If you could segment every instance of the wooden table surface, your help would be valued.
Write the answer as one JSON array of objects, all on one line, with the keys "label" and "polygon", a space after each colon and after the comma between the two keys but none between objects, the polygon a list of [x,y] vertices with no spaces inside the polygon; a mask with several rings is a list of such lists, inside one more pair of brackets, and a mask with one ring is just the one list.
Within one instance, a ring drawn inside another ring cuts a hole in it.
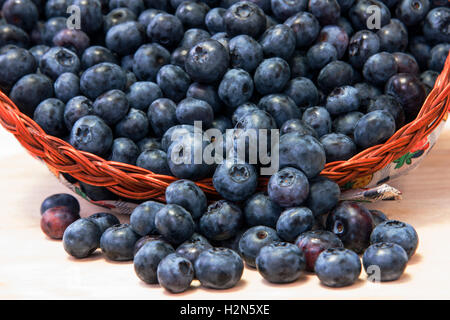
[{"label": "wooden table surface", "polygon": [[[132,262],[118,263],[105,260],[100,253],[83,260],[75,260],[65,253],[61,242],[48,239],[40,230],[40,204],[44,198],[55,193],[68,192],[51,174],[46,167],[26,153],[12,136],[0,127],[0,254],[0,299],[255,299],[450,299],[450,127],[447,126],[434,149],[420,167],[411,173],[391,183],[404,193],[403,200],[372,204],[368,207],[382,210],[390,217],[408,222],[416,228],[420,239],[419,248],[399,281],[388,283],[373,283],[366,281],[366,274],[362,273],[357,283],[350,287],[338,289],[330,289],[321,285],[315,275],[309,274],[289,285],[273,285],[262,279],[257,272],[246,268],[242,279],[236,287],[226,291],[215,291],[202,288],[195,281],[193,288],[182,294],[172,295],[156,285],[146,285],[136,277]],[[106,209],[96,207],[79,198],[82,210],[81,215],[86,216]],[[123,222],[128,217],[120,217]]]}]

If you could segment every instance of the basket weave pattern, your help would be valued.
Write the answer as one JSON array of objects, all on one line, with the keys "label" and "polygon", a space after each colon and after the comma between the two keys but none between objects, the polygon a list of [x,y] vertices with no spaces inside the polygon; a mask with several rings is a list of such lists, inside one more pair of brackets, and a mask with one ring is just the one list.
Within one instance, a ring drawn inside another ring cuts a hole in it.
[{"label": "basket weave pattern", "polygon": [[[120,196],[133,199],[153,199],[163,201],[166,187],[178,178],[170,176],[155,174],[145,169],[122,163],[109,161],[87,152],[77,150],[66,142],[60,139],[46,134],[31,118],[21,113],[15,105],[4,93],[0,92],[0,122],[6,130],[12,133],[27,151],[32,155],[42,160],[51,168],[59,172],[68,173],[78,180],[93,185],[106,187],[111,191]],[[321,174],[328,177],[341,185],[360,177],[376,172],[406,153],[420,140],[429,135],[443,120],[450,106],[450,55],[446,61],[444,69],[437,80],[435,86],[426,99],[416,119],[402,127],[385,143],[364,150],[347,161],[338,161],[327,164]],[[195,183],[212,199],[218,196],[212,184],[212,179],[208,178]],[[264,188],[267,183],[268,178],[260,178],[260,188]]]}]

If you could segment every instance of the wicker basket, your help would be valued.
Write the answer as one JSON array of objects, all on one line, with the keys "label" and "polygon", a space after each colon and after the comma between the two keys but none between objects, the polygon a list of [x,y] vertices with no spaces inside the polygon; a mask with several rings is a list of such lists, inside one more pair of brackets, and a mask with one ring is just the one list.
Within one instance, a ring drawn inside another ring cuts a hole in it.
[{"label": "wicker basket", "polygon": [[[0,92],[0,122],[8,131],[12,133],[31,155],[44,161],[54,174],[68,173],[77,180],[93,185],[105,187],[114,193],[122,197],[139,200],[152,199],[164,201],[164,192],[166,187],[178,178],[170,176],[155,174],[147,170],[131,165],[105,160],[93,154],[77,150],[66,142],[58,138],[48,135],[30,118],[22,113],[6,95]],[[343,189],[373,186],[386,181],[402,174],[416,166],[427,153],[435,142],[446,119],[450,103],[450,55],[446,61],[444,69],[438,78],[434,88],[427,97],[416,119],[399,129],[387,142],[364,150],[347,161],[338,161],[327,164],[321,174],[335,180]],[[218,195],[209,178],[197,182],[210,199],[216,199]],[[260,188],[264,188],[267,182],[267,178],[260,178]]]}]

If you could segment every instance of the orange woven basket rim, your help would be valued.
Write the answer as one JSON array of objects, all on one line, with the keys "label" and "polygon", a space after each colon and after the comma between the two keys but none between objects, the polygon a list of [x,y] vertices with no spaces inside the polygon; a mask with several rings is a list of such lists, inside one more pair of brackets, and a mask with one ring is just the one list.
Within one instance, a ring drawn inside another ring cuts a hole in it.
[{"label": "orange woven basket rim", "polygon": [[[155,174],[145,169],[132,165],[106,160],[91,153],[77,150],[68,143],[58,138],[46,134],[39,125],[26,115],[20,112],[17,106],[0,90],[0,122],[5,129],[13,134],[25,149],[32,155],[42,160],[52,169],[62,173],[67,173],[78,180],[91,185],[105,187],[112,192],[122,197],[138,200],[144,200],[153,199],[161,201],[165,201],[164,195],[166,187],[171,183],[179,179],[172,176]],[[419,141],[428,136],[443,120],[450,106],[450,54],[446,60],[444,68],[437,79],[434,87],[427,97],[416,119],[400,128],[389,140],[384,143],[364,150],[347,161],[339,161],[327,163],[321,174],[337,182],[340,186],[359,177],[374,173],[405,154]],[[207,195],[211,199],[220,198],[213,185],[211,177],[195,182]],[[259,177],[259,190],[263,190],[267,186],[268,177]]]}]

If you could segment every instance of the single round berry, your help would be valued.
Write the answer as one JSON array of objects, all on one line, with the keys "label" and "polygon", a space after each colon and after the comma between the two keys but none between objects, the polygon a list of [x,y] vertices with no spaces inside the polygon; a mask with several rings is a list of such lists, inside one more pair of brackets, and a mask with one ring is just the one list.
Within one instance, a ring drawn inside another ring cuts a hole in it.
[{"label": "single round berry", "polygon": [[155,225],[155,217],[157,212],[165,206],[161,203],[153,201],[147,201],[142,203],[135,208],[131,214],[130,219],[130,224],[133,230],[141,236],[143,236],[158,233]]},{"label": "single round berry", "polygon": [[48,197],[43,201],[41,205],[40,210],[41,215],[47,210],[51,208],[57,207],[61,207],[62,206],[68,208],[75,216],[79,216],[80,208],[80,206],[78,200],[73,196],[69,194],[63,193],[59,193],[61,194],[55,194]]},{"label": "single round berry", "polygon": [[88,219],[84,218],[77,220],[68,226],[64,232],[63,237],[63,242],[64,250],[70,255],[74,257],[79,259],[88,257],[91,254],[100,246],[100,242],[101,232],[97,225],[92,221]]},{"label": "single round berry", "polygon": [[332,248],[324,251],[319,255],[315,264],[315,271],[322,284],[331,287],[342,287],[351,285],[357,281],[361,271],[361,264],[359,256],[354,252],[350,250],[342,248]]},{"label": "single round berry", "polygon": [[190,238],[194,232],[195,225],[190,213],[182,207],[178,205],[174,204],[168,204],[162,208],[156,213],[154,223],[155,221],[155,226],[159,234],[163,236],[172,243],[179,244]]},{"label": "single round berry", "polygon": [[408,263],[408,256],[402,247],[394,243],[380,242],[372,245],[365,251],[362,259],[364,268],[370,279],[377,281],[393,281],[399,279],[403,273]]},{"label": "single round berry", "polygon": [[100,241],[100,246],[103,252],[108,259],[115,261],[125,261],[132,260],[134,256],[134,251],[135,243],[139,240],[139,235],[132,229],[130,225],[126,224],[121,224],[110,227],[102,234]]},{"label": "single round berry", "polygon": [[278,220],[276,226],[277,234],[284,240],[290,242],[294,242],[299,235],[312,229],[314,222],[314,218],[313,214],[311,210],[305,207],[294,207],[283,211]]},{"label": "single round berry", "polygon": [[158,284],[157,271],[158,266],[162,259],[163,259],[170,254],[175,252],[172,246],[166,242],[162,240],[154,240],[146,243],[139,249],[134,257],[133,263],[135,272],[139,278],[143,281],[148,284]]},{"label": "single round berry", "polygon": [[239,251],[243,259],[248,266],[255,268],[256,266],[256,258],[258,255],[260,249],[265,246],[275,242],[280,241],[280,239],[275,230],[269,227],[263,226],[256,226],[247,230],[241,237],[239,241]]},{"label": "single round berry", "polygon": [[303,172],[295,168],[290,167],[286,167],[277,172],[276,174],[272,175],[269,181],[267,189],[268,193],[270,199],[282,207],[293,207],[301,205],[306,199],[309,193],[309,186],[308,179]]},{"label": "single round berry", "polygon": [[104,212],[100,212],[89,216],[88,219],[95,223],[99,229],[102,235],[108,228],[109,228],[120,223],[119,219],[114,215],[109,213]]},{"label": "single round berry", "polygon": [[184,291],[188,289],[194,277],[194,269],[192,263],[187,259],[175,253],[172,253],[162,259],[157,268],[157,273],[158,283],[164,288],[173,293],[179,293]]},{"label": "single round berry", "polygon": [[220,241],[229,239],[236,235],[243,223],[243,215],[241,209],[236,205],[225,200],[220,200],[208,206],[207,210],[200,219],[199,226],[200,232],[206,237],[211,240]]},{"label": "single round berry", "polygon": [[53,239],[62,239],[64,232],[69,225],[80,218],[79,215],[74,213],[69,207],[62,206],[58,206],[49,208],[42,213],[40,225],[43,232],[49,237]]}]

